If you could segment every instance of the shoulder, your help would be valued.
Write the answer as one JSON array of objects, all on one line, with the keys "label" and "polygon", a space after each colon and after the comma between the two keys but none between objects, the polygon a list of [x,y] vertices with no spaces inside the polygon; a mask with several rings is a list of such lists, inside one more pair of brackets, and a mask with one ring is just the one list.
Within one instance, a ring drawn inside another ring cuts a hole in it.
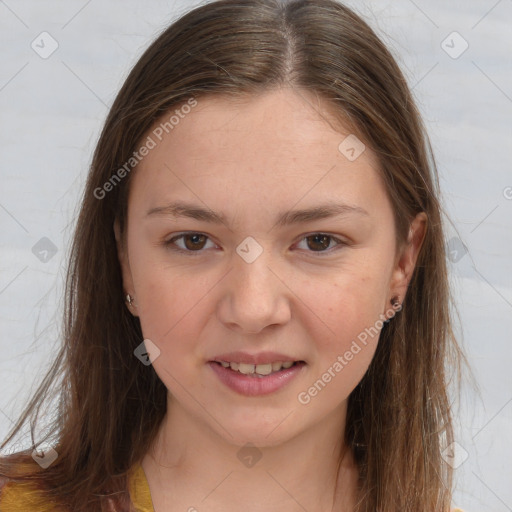
[{"label": "shoulder", "polygon": [[137,511],[144,512],[154,512],[154,507],[153,505],[149,487],[145,473],[140,462],[132,466],[129,472],[128,477],[129,492],[131,500]]},{"label": "shoulder", "polygon": [[48,512],[64,512],[61,507],[57,507],[54,503],[50,502],[44,497],[42,493],[34,484],[23,482],[18,482],[0,477],[0,510],[3,512],[25,512],[29,511]]},{"label": "shoulder", "polygon": [[[25,482],[0,476],[0,512],[70,512],[68,510],[48,499],[44,492],[33,482]],[[128,474],[129,492],[132,502],[138,512],[154,512],[149,487],[143,470],[141,464],[136,464],[130,470]]]}]

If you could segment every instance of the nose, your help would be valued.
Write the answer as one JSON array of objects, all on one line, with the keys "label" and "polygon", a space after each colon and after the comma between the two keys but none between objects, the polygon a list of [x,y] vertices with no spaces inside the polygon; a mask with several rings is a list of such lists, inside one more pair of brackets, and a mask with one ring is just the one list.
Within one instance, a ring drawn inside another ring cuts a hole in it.
[{"label": "nose", "polygon": [[287,324],[291,317],[291,293],[284,280],[279,274],[277,266],[268,255],[270,251],[265,251],[254,261],[250,263],[235,254],[232,270],[224,281],[221,300],[219,301],[218,314],[218,319],[229,328],[237,330],[241,333],[256,334],[268,327]]}]

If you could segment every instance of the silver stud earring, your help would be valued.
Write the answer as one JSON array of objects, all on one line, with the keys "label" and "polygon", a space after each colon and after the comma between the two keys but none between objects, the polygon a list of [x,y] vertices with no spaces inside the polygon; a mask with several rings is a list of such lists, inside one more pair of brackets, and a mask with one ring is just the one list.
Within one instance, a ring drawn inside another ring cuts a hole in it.
[{"label": "silver stud earring", "polygon": [[133,305],[134,300],[131,296],[130,294],[127,294],[125,298],[126,301],[130,307]]}]

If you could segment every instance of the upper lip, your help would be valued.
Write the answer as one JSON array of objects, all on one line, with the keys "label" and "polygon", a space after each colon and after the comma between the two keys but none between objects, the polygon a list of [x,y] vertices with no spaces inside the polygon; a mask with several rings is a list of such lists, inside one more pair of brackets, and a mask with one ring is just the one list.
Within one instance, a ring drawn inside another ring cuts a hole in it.
[{"label": "upper lip", "polygon": [[291,357],[287,355],[280,353],[268,351],[251,354],[240,351],[236,351],[218,355],[212,360],[219,362],[223,361],[226,362],[233,362],[251,364],[257,365],[262,364],[266,364],[276,362],[290,362],[301,361],[301,359]]}]

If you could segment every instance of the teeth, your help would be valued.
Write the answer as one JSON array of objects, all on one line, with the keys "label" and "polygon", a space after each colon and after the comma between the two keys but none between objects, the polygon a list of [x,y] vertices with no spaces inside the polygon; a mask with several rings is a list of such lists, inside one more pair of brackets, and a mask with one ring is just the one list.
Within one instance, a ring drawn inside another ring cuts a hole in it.
[{"label": "teeth", "polygon": [[238,365],[238,370],[239,372],[247,375],[255,372],[255,365],[252,364],[240,363]]},{"label": "teeth", "polygon": [[255,372],[261,375],[270,375],[268,374],[272,373],[272,364],[270,363],[268,364],[264,364],[256,365],[255,370]]},{"label": "teeth", "polygon": [[224,361],[220,361],[220,364],[225,368],[231,367],[230,368],[235,371],[238,371],[243,374],[248,375],[252,375],[256,374],[261,376],[265,376],[278,371],[282,369],[288,369],[295,363],[291,361],[283,362],[275,362],[257,365],[245,363],[228,362]]}]

